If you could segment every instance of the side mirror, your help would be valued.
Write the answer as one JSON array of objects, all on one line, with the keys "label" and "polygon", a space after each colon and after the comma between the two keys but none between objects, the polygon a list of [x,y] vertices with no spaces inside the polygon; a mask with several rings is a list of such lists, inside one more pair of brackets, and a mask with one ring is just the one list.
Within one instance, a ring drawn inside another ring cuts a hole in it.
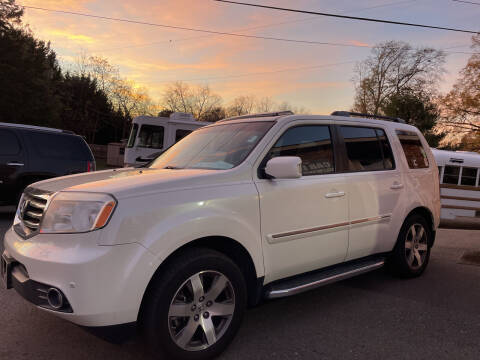
[{"label": "side mirror", "polygon": [[293,156],[281,156],[279,157],[275,157],[269,160],[266,165],[265,170],[266,174],[278,179],[287,179],[300,178],[302,175],[302,168],[301,166],[302,162],[301,158]]}]

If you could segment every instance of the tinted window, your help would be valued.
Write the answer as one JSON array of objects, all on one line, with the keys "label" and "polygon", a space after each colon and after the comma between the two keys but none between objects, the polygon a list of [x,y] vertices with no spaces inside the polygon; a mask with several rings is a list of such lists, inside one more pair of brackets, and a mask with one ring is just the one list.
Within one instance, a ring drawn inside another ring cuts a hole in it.
[{"label": "tinted window", "polygon": [[42,157],[49,158],[79,160],[91,160],[91,154],[85,142],[80,137],[72,135],[50,133],[34,132],[26,132],[27,136],[34,149],[35,153]]},{"label": "tinted window", "polygon": [[457,185],[458,183],[460,171],[460,167],[456,166],[445,166],[444,172],[443,183],[448,184],[453,184]]},{"label": "tinted window", "polygon": [[177,129],[175,135],[175,142],[177,142],[192,132],[192,130]]},{"label": "tinted window", "polygon": [[138,130],[138,124],[133,124],[128,141],[127,146],[128,148],[132,148],[134,145]]},{"label": "tinted window", "polygon": [[422,144],[417,134],[413,132],[401,131],[396,131],[401,144],[408,163],[409,167],[413,169],[422,168],[428,168],[429,164],[427,156]]},{"label": "tinted window", "polygon": [[462,169],[461,185],[476,186],[477,169],[478,168],[464,167]]},{"label": "tinted window", "polygon": [[[348,160],[349,171],[367,171],[384,170],[385,168],[381,145],[375,129],[363,127],[341,126],[340,129],[341,135],[343,136],[346,148]],[[389,169],[393,167],[391,152],[387,141],[387,153],[390,152]],[[383,133],[384,140],[386,141],[385,133]]]},{"label": "tinted window", "polygon": [[6,130],[0,130],[0,155],[15,155],[19,153],[20,151],[20,145],[16,136],[12,131]]},{"label": "tinted window", "polygon": [[329,127],[327,126],[298,126],[287,130],[279,139],[271,150],[267,158],[271,158],[281,156],[299,156],[302,160],[302,172],[304,176],[333,173],[335,171],[334,164],[334,160],[332,144]]},{"label": "tinted window", "polygon": [[163,148],[164,132],[164,127],[160,126],[148,125],[142,125],[140,129],[138,145],[139,147],[143,147],[159,149]]}]

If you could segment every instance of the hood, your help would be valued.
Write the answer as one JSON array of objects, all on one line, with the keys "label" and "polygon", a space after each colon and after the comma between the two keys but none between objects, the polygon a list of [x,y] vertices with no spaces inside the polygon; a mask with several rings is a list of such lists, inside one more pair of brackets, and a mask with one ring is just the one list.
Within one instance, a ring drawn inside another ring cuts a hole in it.
[{"label": "hood", "polygon": [[137,168],[124,168],[122,169],[117,169],[78,174],[49,179],[35,183],[32,187],[49,192],[66,191],[79,191],[108,193],[112,194],[118,198],[134,195],[140,195],[154,191],[166,191],[173,190],[177,188],[184,188],[208,185],[212,185],[212,176],[225,171],[219,170],[187,169],[159,169]]}]

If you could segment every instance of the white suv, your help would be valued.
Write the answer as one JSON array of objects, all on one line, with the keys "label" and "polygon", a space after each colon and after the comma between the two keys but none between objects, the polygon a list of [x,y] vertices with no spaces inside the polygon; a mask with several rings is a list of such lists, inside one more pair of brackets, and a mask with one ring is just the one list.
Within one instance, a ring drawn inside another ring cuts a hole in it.
[{"label": "white suv", "polygon": [[5,234],[2,273],[8,288],[13,287],[22,296],[40,308],[105,336],[104,330],[114,330],[115,340],[120,340],[118,330],[140,329],[155,353],[182,359],[205,359],[219,354],[230,342],[239,328],[245,308],[262,300],[288,296],[384,266],[404,278],[418,276],[426,269],[439,220],[440,206],[437,166],[428,145],[419,130],[400,121],[382,121],[342,112],[326,116],[307,116],[284,113],[261,114],[224,120],[195,131],[143,168],[130,168],[75,175],[38,182],[27,188],[21,200],[13,226]]}]

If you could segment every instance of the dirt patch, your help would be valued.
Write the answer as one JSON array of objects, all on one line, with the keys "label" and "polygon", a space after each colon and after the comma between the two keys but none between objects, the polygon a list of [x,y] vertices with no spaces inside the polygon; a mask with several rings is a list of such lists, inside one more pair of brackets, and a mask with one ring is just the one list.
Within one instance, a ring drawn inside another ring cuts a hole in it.
[{"label": "dirt patch", "polygon": [[464,264],[471,265],[475,265],[480,266],[480,251],[466,251],[461,258],[459,263]]}]

